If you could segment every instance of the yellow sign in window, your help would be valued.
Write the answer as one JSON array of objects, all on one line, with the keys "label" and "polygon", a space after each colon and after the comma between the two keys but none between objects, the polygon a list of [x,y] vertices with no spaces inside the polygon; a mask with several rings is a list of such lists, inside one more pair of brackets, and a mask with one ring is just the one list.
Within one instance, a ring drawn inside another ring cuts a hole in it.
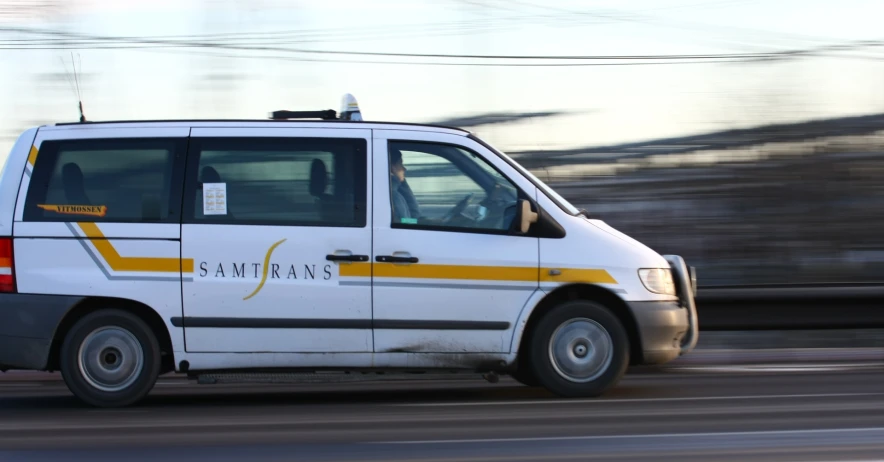
[{"label": "yellow sign in window", "polygon": [[107,206],[102,205],[98,206],[86,205],[54,205],[38,204],[38,207],[45,210],[61,214],[94,216],[97,217],[105,217],[107,210]]}]

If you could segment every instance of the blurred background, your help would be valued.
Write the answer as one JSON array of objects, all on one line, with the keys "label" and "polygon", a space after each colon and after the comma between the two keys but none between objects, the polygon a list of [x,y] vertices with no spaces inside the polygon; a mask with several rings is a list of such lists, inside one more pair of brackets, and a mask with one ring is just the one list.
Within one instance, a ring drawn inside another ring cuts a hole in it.
[{"label": "blurred background", "polygon": [[603,399],[563,400],[503,377],[501,381],[411,374],[402,379],[330,384],[198,385],[179,376],[163,376],[141,408],[128,410],[80,410],[57,373],[0,373],[0,460],[254,461],[263,460],[592,460],[785,460],[819,461],[880,459],[884,449],[884,145],[884,0],[69,0],[0,0],[0,162],[23,130],[40,124],[77,121],[80,98],[88,120],[267,118],[272,110],[338,110],[342,94],[353,93],[366,120],[448,124],[468,129],[519,161],[576,205],[660,252],[680,254],[698,269],[700,340],[696,350],[660,368],[635,369]]},{"label": "blurred background", "polygon": [[771,329],[884,327],[884,183],[884,50],[880,25],[884,4],[881,0],[801,1],[705,0],[400,0],[359,1],[231,0],[0,0],[0,155],[4,156],[23,129],[40,124],[77,120],[78,94],[89,120],[192,118],[264,118],[273,110],[337,109],[342,93],[355,94],[367,120],[439,123],[467,128],[518,160],[575,204],[662,253],[679,253],[699,270],[701,325],[704,329]]}]

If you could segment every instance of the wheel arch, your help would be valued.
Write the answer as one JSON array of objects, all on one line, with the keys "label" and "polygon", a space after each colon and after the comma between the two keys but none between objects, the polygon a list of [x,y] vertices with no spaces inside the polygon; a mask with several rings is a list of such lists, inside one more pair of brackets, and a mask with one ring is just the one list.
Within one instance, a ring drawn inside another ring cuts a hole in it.
[{"label": "wheel arch", "polygon": [[71,308],[64,316],[57,326],[53,335],[45,370],[52,371],[59,370],[61,349],[65,338],[76,322],[89,314],[102,309],[117,309],[128,312],[142,319],[151,329],[156,337],[160,347],[161,357],[161,374],[174,370],[174,353],[170,333],[164,321],[157,311],[143,303],[128,299],[108,297],[89,297],[82,300]]},{"label": "wheel arch", "polygon": [[625,301],[609,289],[591,284],[576,283],[561,286],[546,294],[533,306],[527,314],[522,314],[521,318],[516,327],[512,349],[516,354],[516,368],[521,360],[529,357],[526,351],[536,326],[541,318],[553,308],[563,302],[574,300],[583,300],[596,302],[601,304],[610,310],[622,324],[628,335],[630,348],[630,365],[640,364],[643,360],[643,351],[637,321]]}]

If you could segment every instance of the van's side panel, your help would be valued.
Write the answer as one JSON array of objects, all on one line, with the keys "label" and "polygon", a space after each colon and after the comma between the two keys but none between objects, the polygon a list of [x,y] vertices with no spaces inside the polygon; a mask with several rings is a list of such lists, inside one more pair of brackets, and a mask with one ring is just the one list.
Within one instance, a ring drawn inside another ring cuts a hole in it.
[{"label": "van's side panel", "polygon": [[38,130],[34,128],[26,131],[18,138],[5,162],[0,178],[0,236],[11,236],[13,232],[13,220],[14,210],[21,180],[25,172],[25,167],[28,162],[29,153]]},{"label": "van's side panel", "polygon": [[[172,325],[170,318],[182,315],[181,290],[182,273],[192,278],[193,262],[180,259],[180,207],[184,165],[189,127],[119,129],[97,128],[59,129],[41,129],[34,142],[37,154],[32,173],[24,175],[19,194],[14,234],[15,272],[19,294],[31,294],[34,300],[46,299],[34,295],[58,295],[77,301],[87,297],[116,298],[138,302],[156,311],[166,324],[174,351],[184,351],[183,330]],[[38,311],[42,323],[57,326],[69,308]]]},{"label": "van's side panel", "polygon": [[371,131],[360,129],[253,128],[249,126],[220,129],[193,128],[189,148],[182,231],[182,255],[194,259],[194,277],[183,280],[184,318],[174,321],[185,328],[190,369],[195,371],[200,364],[189,359],[193,353],[261,353],[274,358],[291,353],[366,353],[372,351],[371,222]]}]

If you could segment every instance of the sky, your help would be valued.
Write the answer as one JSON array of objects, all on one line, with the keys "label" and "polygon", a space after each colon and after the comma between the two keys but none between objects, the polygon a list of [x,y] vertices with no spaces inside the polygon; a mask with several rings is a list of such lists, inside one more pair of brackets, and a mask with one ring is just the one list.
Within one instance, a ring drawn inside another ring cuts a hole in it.
[{"label": "sky", "polygon": [[[318,51],[541,56],[679,55],[777,52],[884,39],[880,25],[884,4],[882,0],[604,0],[315,0],[0,0],[0,119],[0,159],[24,128],[78,119],[76,91],[65,77],[71,72],[71,51],[77,62],[86,117],[91,120],[213,118],[265,118],[273,110],[339,109],[342,94],[351,93],[357,98],[366,120],[426,122],[490,112],[563,111],[565,115],[474,129],[476,133],[505,151],[595,146],[783,122],[884,112],[884,47],[870,47],[776,60],[640,65],[609,65],[614,60],[594,61],[605,66],[499,67],[450,65],[492,60],[362,56],[304,52]],[[237,46],[272,46],[289,50],[269,51],[171,47],[103,50],[87,43],[70,49],[40,50],[21,46],[44,38],[21,30],[59,31],[105,37],[162,37],[180,40],[224,40]],[[494,63],[540,63],[536,60],[498,60]]]}]

